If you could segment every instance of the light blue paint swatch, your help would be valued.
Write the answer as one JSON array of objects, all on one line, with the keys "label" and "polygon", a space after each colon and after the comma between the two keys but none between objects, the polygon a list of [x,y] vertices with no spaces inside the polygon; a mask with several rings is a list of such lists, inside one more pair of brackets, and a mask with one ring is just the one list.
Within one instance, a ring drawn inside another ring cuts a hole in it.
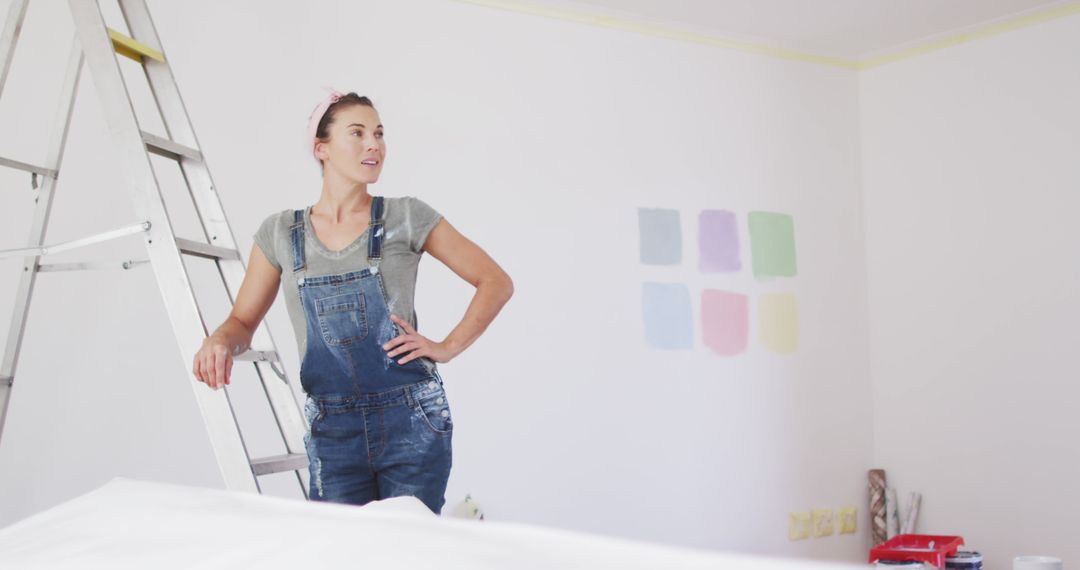
[{"label": "light blue paint swatch", "polygon": [[685,284],[644,282],[642,290],[642,310],[646,340],[649,346],[662,349],[684,349],[693,347],[693,333],[692,312],[689,291]]},{"label": "light blue paint swatch", "polygon": [[676,265],[681,263],[682,253],[682,236],[679,212],[673,209],[638,208],[639,221],[640,257],[640,263],[654,265]]}]

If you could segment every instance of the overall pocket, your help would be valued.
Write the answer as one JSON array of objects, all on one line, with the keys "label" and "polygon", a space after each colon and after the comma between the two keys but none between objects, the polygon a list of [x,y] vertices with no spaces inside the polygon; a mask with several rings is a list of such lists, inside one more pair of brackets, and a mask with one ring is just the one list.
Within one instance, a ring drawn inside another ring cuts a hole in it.
[{"label": "overall pocket", "polygon": [[368,327],[365,308],[365,301],[363,293],[355,291],[317,299],[315,301],[317,317],[324,340],[328,345],[347,345],[364,339],[368,333]]},{"label": "overall pocket", "polygon": [[317,421],[323,417],[323,413],[317,401],[309,395],[305,397],[303,409],[304,416],[306,420],[309,433],[315,431],[315,425]]},{"label": "overall pocket", "polygon": [[448,435],[452,433],[453,425],[448,402],[445,392],[441,386],[438,390],[415,399],[413,408],[415,413],[420,416],[427,428],[437,435]]}]

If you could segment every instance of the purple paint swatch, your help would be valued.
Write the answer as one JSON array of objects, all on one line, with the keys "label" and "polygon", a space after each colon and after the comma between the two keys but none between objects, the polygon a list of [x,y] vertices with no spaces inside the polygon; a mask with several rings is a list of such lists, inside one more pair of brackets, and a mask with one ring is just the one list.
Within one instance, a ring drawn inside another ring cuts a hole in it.
[{"label": "purple paint swatch", "polygon": [[712,289],[704,289],[702,293],[702,308],[703,343],[717,354],[729,356],[745,352],[748,342],[748,297],[741,294]]},{"label": "purple paint swatch", "polygon": [[741,267],[739,252],[739,245],[735,213],[727,210],[703,210],[699,216],[699,270],[708,273],[740,271]]}]

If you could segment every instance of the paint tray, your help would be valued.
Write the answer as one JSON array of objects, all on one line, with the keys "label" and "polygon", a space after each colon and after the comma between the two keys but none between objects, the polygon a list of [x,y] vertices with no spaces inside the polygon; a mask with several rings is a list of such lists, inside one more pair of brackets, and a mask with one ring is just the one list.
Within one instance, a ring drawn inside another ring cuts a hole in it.
[{"label": "paint tray", "polygon": [[899,561],[910,560],[927,562],[943,569],[945,565],[945,558],[955,554],[964,543],[963,538],[958,536],[927,535],[915,534],[902,534],[896,536],[884,543],[871,549],[869,562],[873,563],[879,560],[895,560]]}]

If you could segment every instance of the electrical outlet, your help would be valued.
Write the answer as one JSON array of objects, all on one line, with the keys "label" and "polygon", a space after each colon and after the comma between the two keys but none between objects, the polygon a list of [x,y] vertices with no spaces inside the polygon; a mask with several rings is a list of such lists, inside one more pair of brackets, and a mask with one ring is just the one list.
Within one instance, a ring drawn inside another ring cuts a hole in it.
[{"label": "electrical outlet", "polygon": [[839,509],[838,514],[840,534],[855,534],[857,526],[857,508],[854,506],[847,506]]},{"label": "electrical outlet", "polygon": [[789,513],[789,540],[793,541],[806,539],[810,537],[811,531],[811,513],[807,511],[802,512],[793,512]]},{"label": "electrical outlet", "polygon": [[832,535],[834,531],[833,520],[833,509],[815,509],[813,512],[813,533],[815,537],[820,537]]}]

